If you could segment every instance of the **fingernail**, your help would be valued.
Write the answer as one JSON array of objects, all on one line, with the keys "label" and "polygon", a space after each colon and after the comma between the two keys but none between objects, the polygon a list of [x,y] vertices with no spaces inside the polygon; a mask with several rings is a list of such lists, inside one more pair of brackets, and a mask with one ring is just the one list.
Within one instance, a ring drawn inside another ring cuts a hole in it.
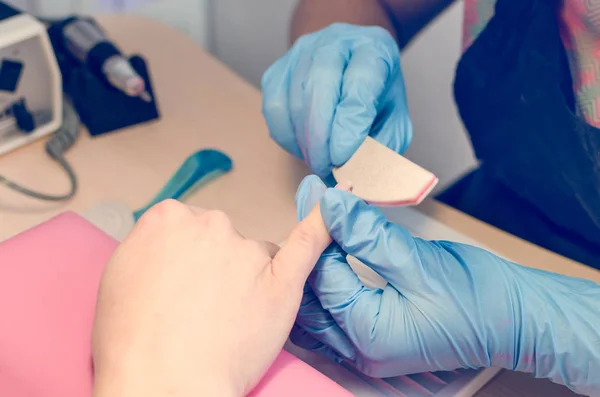
[{"label": "fingernail", "polygon": [[312,209],[320,200],[327,188],[317,176],[309,176],[304,179],[300,186],[296,196],[297,214],[298,221],[304,219]]}]

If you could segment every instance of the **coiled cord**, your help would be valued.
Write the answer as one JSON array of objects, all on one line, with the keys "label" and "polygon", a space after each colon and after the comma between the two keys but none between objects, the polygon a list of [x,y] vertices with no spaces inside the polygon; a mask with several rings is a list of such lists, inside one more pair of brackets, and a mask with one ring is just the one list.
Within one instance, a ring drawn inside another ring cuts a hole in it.
[{"label": "coiled cord", "polygon": [[75,142],[79,136],[80,132],[80,124],[78,116],[69,101],[65,98],[63,102],[63,123],[60,129],[52,135],[46,144],[45,148],[48,155],[58,163],[66,172],[70,182],[70,192],[60,195],[54,195],[39,192],[23,186],[12,181],[1,175],[0,176],[0,184],[20,193],[36,199],[48,201],[62,201],[71,199],[76,193],[78,187],[77,178],[72,168],[63,155]]}]

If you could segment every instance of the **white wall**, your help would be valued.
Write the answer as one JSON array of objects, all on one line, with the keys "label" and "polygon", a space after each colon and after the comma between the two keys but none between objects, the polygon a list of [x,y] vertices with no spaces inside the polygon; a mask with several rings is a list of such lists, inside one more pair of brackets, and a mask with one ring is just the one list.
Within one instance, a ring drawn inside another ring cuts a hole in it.
[{"label": "white wall", "polygon": [[162,21],[176,28],[191,37],[204,47],[208,46],[209,41],[208,34],[208,4],[210,0],[3,0],[8,3],[33,13],[46,17],[62,17],[69,14],[88,14],[96,12],[118,12],[125,11]]},{"label": "white wall", "polygon": [[457,112],[453,97],[453,85],[455,69],[461,54],[461,46],[463,11],[462,2],[458,2],[424,31],[420,35],[402,55],[402,64],[407,90],[409,108],[414,126],[414,139],[407,153],[409,158],[435,173],[440,179],[438,191],[477,164],[475,160],[470,142]]},{"label": "white wall", "polygon": [[288,26],[296,0],[212,0],[212,49],[217,56],[230,66],[239,74],[257,86],[264,71],[270,64],[284,53],[288,46]]}]

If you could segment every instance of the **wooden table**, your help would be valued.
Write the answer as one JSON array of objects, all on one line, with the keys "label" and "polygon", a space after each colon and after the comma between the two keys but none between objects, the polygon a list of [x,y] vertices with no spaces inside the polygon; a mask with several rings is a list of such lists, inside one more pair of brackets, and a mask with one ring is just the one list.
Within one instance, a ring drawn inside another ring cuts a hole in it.
[{"label": "wooden table", "polygon": [[[161,120],[92,139],[85,133],[67,155],[79,178],[81,188],[74,200],[60,204],[50,204],[26,198],[0,187],[0,241],[43,221],[65,210],[83,211],[99,201],[119,199],[125,202],[133,209],[143,206],[161,187],[188,155],[201,148],[217,148],[232,156],[235,170],[196,192],[187,202],[207,208],[219,208],[229,213],[240,232],[248,237],[278,242],[283,240],[295,223],[294,195],[300,181],[309,172],[302,163],[291,157],[270,140],[261,112],[261,97],[259,92],[180,33],[162,24],[134,16],[103,16],[98,19],[125,52],[142,53],[149,62],[162,116]],[[429,201],[418,208],[501,254],[506,254],[522,264],[600,282],[600,272],[555,255],[504,233],[437,202]],[[68,190],[67,179],[60,168],[44,154],[43,140],[0,157],[0,174],[33,188],[58,193]],[[546,381],[532,380],[528,375],[504,372],[480,392],[479,396],[567,396],[573,395],[564,388]]]}]

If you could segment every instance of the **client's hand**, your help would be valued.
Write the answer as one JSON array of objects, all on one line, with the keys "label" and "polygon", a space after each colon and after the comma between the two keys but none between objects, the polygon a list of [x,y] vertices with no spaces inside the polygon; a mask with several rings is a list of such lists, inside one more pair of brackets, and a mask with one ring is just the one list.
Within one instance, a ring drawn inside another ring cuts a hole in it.
[{"label": "client's hand", "polygon": [[100,287],[93,337],[93,354],[95,369],[95,396],[240,396],[249,391],[260,379],[282,348],[296,317],[306,279],[320,255],[331,241],[317,208],[293,230],[279,253],[275,245],[246,239],[237,232],[226,215],[220,212],[190,207],[175,201],[165,201],[150,209],[140,220],[107,265]]}]

